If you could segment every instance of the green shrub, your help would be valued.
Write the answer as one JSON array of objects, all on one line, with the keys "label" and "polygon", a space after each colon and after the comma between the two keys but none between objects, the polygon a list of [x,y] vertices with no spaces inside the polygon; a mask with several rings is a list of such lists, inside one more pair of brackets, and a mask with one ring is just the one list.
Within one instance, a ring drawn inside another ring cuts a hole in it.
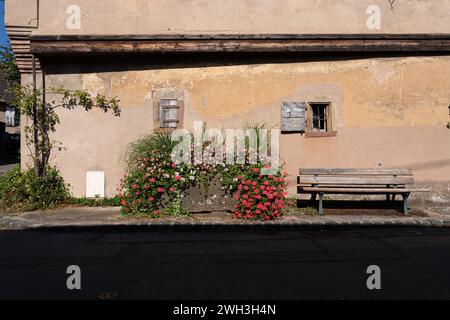
[{"label": "green shrub", "polygon": [[153,157],[157,153],[165,158],[169,158],[172,151],[178,142],[172,140],[170,132],[163,131],[160,131],[147,135],[128,145],[128,147],[125,153],[125,164],[128,169],[135,169],[140,167],[145,159],[149,159]]},{"label": "green shrub", "polygon": [[81,198],[72,198],[68,199],[67,203],[69,204],[86,207],[113,207],[120,206],[120,201],[121,199],[117,197],[109,198],[87,198],[83,197]]},{"label": "green shrub", "polygon": [[19,165],[0,178],[0,207],[7,210],[18,211],[22,211],[42,209],[51,209],[63,204],[68,199],[69,195],[68,185],[66,185],[58,170],[50,166],[47,170],[47,175],[44,177],[37,177],[32,169],[25,171],[21,171]]}]

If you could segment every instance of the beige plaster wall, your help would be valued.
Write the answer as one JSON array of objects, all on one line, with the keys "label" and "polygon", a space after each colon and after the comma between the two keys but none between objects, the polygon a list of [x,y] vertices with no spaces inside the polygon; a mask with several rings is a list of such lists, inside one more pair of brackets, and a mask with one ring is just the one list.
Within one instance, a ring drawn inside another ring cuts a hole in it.
[{"label": "beige plaster wall", "polygon": [[170,89],[183,94],[185,107],[184,126],[191,129],[195,120],[204,120],[210,128],[239,128],[244,121],[259,121],[275,127],[279,126],[281,101],[331,101],[333,110],[333,126],[337,133],[337,137],[317,138],[306,138],[300,134],[282,135],[280,143],[281,156],[290,175],[291,191],[294,190],[296,175],[299,167],[390,167],[413,168],[419,184],[439,185],[439,191],[450,196],[450,130],[445,127],[449,120],[450,90],[450,57],[410,57],[406,58],[383,58],[340,61],[308,62],[187,68],[159,69],[145,68],[139,71],[88,73],[66,73],[47,76],[47,87],[62,85],[68,88],[80,88],[119,97],[123,111],[120,119],[100,112],[66,111],[61,113],[61,122],[55,138],[63,143],[67,150],[53,153],[52,162],[61,168],[75,195],[82,196],[85,191],[85,172],[94,168],[106,171],[106,194],[112,196],[121,176],[120,157],[127,144],[142,135],[151,132],[154,124],[153,117],[156,93]]},{"label": "beige plaster wall", "polygon": [[[181,34],[236,33],[408,33],[450,33],[450,0],[421,0],[395,1],[392,9],[388,0],[218,0],[78,0],[39,0],[39,16],[35,9],[37,0],[7,0],[6,5],[6,23],[10,25],[29,25],[31,19],[39,18],[39,29],[33,33],[46,35],[63,34],[141,34],[166,33]],[[369,16],[366,12],[369,5],[378,5],[381,10],[381,29],[369,30],[366,23]],[[81,28],[77,30],[69,30],[66,23],[71,14],[66,12],[69,5],[78,5],[81,10]]]}]

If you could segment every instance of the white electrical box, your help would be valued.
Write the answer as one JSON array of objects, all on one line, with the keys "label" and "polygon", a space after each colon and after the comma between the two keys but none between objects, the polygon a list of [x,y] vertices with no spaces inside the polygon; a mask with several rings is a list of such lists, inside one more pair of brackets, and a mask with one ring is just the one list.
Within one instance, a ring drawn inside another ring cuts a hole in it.
[{"label": "white electrical box", "polygon": [[98,197],[103,198],[105,195],[105,175],[104,171],[87,171],[86,174],[86,197],[89,198],[94,198]]}]

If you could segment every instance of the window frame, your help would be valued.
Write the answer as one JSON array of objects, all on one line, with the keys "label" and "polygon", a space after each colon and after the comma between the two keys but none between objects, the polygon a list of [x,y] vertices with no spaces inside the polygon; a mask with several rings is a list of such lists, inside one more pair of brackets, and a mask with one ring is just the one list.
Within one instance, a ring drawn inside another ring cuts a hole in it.
[{"label": "window frame", "polygon": [[[316,138],[333,137],[337,136],[337,132],[335,131],[333,119],[334,113],[333,106],[332,102],[323,101],[325,102],[307,102],[306,119],[306,125],[305,138]],[[326,115],[327,119],[326,124],[327,122],[327,131],[315,131],[312,129],[313,121],[313,111],[311,105],[315,105],[313,104],[327,105],[327,113]]]},{"label": "window frame", "polygon": [[[306,117],[306,132],[311,133],[322,133],[332,132],[332,124],[332,103],[330,102],[308,102],[307,104]],[[313,127],[314,123],[314,113],[313,106],[315,106],[316,105],[325,105],[325,128],[324,130],[316,129]]]}]

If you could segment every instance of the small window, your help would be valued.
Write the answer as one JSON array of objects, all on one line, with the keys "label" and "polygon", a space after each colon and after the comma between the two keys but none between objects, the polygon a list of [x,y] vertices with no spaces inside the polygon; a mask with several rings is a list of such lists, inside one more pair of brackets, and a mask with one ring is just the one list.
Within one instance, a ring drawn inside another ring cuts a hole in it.
[{"label": "small window", "polygon": [[16,112],[15,108],[7,106],[5,114],[5,118],[6,126],[9,127],[14,127],[19,125],[19,114],[20,113]]},{"label": "small window", "polygon": [[180,107],[177,99],[160,99],[159,104],[159,110],[160,128],[177,128],[179,123],[179,111]]},{"label": "small window", "polygon": [[307,128],[309,132],[324,132],[331,131],[331,124],[330,103],[310,103],[308,107],[307,118]]}]

